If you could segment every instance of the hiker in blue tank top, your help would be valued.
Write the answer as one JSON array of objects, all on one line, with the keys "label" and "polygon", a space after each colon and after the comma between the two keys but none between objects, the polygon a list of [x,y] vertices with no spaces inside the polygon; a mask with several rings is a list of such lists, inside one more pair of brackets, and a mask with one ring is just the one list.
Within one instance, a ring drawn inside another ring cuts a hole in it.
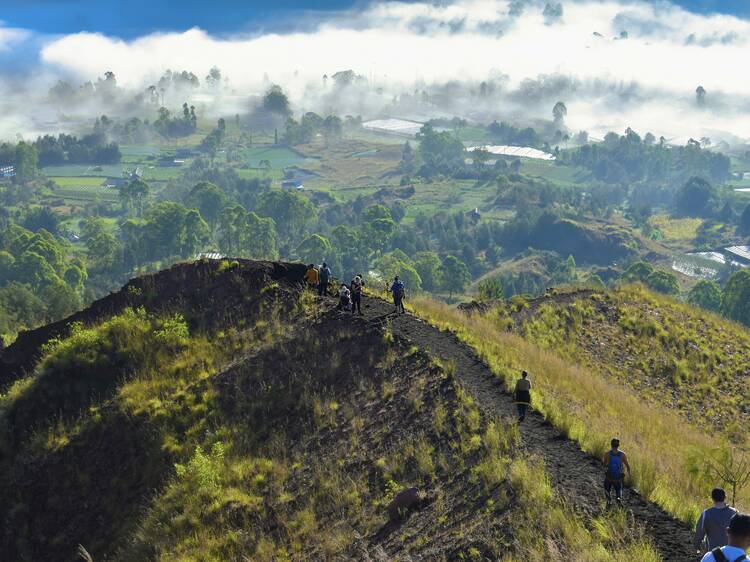
[{"label": "hiker in blue tank top", "polygon": [[604,455],[603,462],[606,468],[606,473],[604,483],[605,495],[609,504],[611,497],[611,491],[614,487],[617,502],[622,502],[622,496],[623,482],[625,477],[624,468],[630,473],[630,467],[625,453],[619,450],[620,441],[616,438],[611,440],[611,450]]},{"label": "hiker in blue tank top", "polygon": [[702,562],[747,562],[748,558],[746,552],[750,546],[750,515],[740,513],[736,513],[729,522],[726,532],[728,540],[728,545],[714,549],[702,558]]}]

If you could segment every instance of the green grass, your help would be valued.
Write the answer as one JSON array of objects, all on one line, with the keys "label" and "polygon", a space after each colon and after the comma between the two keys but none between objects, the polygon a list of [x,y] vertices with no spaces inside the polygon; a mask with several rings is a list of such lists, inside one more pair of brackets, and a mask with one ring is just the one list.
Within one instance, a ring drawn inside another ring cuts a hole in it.
[{"label": "green grass", "polygon": [[104,179],[100,177],[82,176],[49,176],[49,179],[53,181],[62,188],[76,188],[97,187],[101,187],[104,181]]},{"label": "green grass", "polygon": [[129,166],[120,164],[112,165],[101,165],[103,166],[68,164],[60,166],[51,166],[42,168],[42,172],[49,177],[60,176],[79,177],[85,176],[106,177],[118,177],[122,176],[123,169],[125,169]]},{"label": "green grass", "polygon": [[698,229],[704,221],[698,218],[677,218],[662,214],[652,216],[649,220],[651,225],[659,229],[663,236],[665,241],[678,242],[690,242],[696,237]]},{"label": "green grass", "polygon": [[554,164],[554,162],[521,158],[521,167],[520,172],[531,177],[542,178],[547,180],[554,184],[566,187],[573,186],[579,187],[591,179],[590,173],[582,168],[571,166]]},{"label": "green grass", "polygon": [[[693,524],[711,488],[718,483],[707,472],[706,460],[733,450],[731,441],[703,425],[693,425],[668,405],[681,399],[672,393],[673,385],[660,386],[656,380],[660,355],[685,364],[684,374],[700,383],[704,373],[711,381],[712,369],[709,365],[728,361],[728,351],[717,351],[714,342],[723,329],[726,337],[743,338],[734,361],[745,361],[750,335],[731,323],[721,320],[715,335],[687,333],[689,317],[695,321],[689,330],[698,329],[706,320],[705,315],[668,299],[634,287],[636,303],[642,298],[659,304],[656,311],[636,313],[626,309],[620,319],[621,326],[627,326],[627,333],[605,338],[606,331],[599,323],[588,327],[593,310],[585,303],[561,309],[558,314],[551,310],[540,310],[526,325],[526,338],[507,332],[513,323],[500,308],[485,315],[468,315],[429,300],[418,299],[412,303],[416,312],[437,326],[455,330],[461,340],[473,347],[507,385],[512,385],[519,369],[528,370],[534,378],[536,408],[568,437],[577,440],[584,450],[597,457],[603,454],[612,435],[618,435],[627,449],[634,467],[633,483],[644,495],[684,521]],[[607,375],[588,361],[582,362],[578,351],[584,340],[602,345],[592,346],[591,357],[602,362],[612,361],[613,376]],[[734,389],[718,393],[729,409],[736,409],[735,417],[742,417],[737,405],[746,392]],[[629,384],[630,378],[642,376],[662,403]],[[619,341],[633,358],[635,364],[615,362]],[[667,320],[672,306],[687,315],[674,323]],[[698,420],[714,407],[697,401]],[[739,497],[739,507],[750,505],[750,490],[744,490]],[[684,350],[676,334],[684,326]],[[744,384],[722,377],[723,384]],[[705,394],[698,390],[693,396],[694,401]],[[741,421],[736,430],[747,433]],[[669,346],[674,347],[675,355],[670,355]],[[684,358],[675,353],[682,348]],[[710,316],[710,325],[718,321]],[[698,347],[695,351],[687,342]]]},{"label": "green grass", "polygon": [[248,164],[255,167],[259,166],[260,161],[265,160],[269,160],[273,168],[282,168],[295,165],[302,165],[307,159],[295,151],[285,147],[269,146],[255,146],[244,150],[244,157]]}]

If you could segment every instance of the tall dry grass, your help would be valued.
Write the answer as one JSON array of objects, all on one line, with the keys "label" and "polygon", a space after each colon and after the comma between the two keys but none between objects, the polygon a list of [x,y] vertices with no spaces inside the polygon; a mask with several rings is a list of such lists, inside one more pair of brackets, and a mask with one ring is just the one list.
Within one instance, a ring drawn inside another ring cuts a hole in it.
[{"label": "tall dry grass", "polygon": [[[706,503],[707,494],[713,484],[705,471],[705,460],[716,453],[716,448],[728,448],[729,444],[721,437],[704,433],[669,410],[656,408],[643,400],[633,391],[593,372],[582,368],[505,331],[488,316],[466,315],[456,309],[426,298],[412,300],[413,310],[438,328],[454,330],[462,341],[473,347],[508,387],[513,383],[520,368],[529,371],[533,382],[534,407],[570,438],[579,442],[584,450],[598,457],[608,449],[610,438],[618,436],[630,458],[633,470],[632,483],[642,494],[682,520],[693,523]],[[748,492],[744,491],[737,502],[740,506],[750,504]]]}]

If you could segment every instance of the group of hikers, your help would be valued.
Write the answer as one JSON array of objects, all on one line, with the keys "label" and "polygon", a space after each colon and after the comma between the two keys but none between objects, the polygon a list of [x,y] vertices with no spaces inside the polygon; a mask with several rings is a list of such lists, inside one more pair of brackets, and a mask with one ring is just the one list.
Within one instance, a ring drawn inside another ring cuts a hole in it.
[{"label": "group of hikers", "polygon": [[[745,552],[750,546],[750,515],[741,513],[726,504],[726,495],[723,489],[715,488],[711,494],[714,505],[701,513],[696,525],[694,540],[694,547],[697,555],[703,555],[702,562],[750,562]],[[625,471],[629,476],[631,471],[627,455],[620,448],[620,439],[614,438],[610,442],[611,447],[602,458],[602,463],[605,468],[604,482],[603,486],[607,505],[611,503],[611,494],[614,489],[616,503],[621,505]],[[525,420],[528,409],[531,405],[531,384],[528,373],[524,369],[516,383],[513,395],[519,423]]]},{"label": "group of hikers", "polygon": [[[694,544],[696,554],[703,555],[702,562],[750,562],[745,552],[750,546],[750,515],[741,513],[726,504],[726,495],[723,489],[715,488],[711,495],[714,505],[701,513],[696,525]],[[631,475],[631,470],[627,455],[620,448],[620,440],[614,437],[610,443],[611,448],[603,455],[604,477],[603,487],[607,505],[611,503],[613,489],[615,502],[621,505],[623,497],[623,486],[626,474]],[[339,301],[337,309],[362,315],[361,302],[365,282],[363,274],[357,274],[349,284],[342,283],[338,291]],[[528,372],[524,370],[516,383],[513,394],[519,424],[523,422],[531,405],[531,383]],[[316,289],[318,294],[322,296],[327,294],[332,277],[331,270],[324,262],[319,269],[312,264],[308,266],[304,278],[310,287]],[[392,294],[397,313],[405,313],[404,304],[405,286],[398,276],[395,276],[387,291]]]},{"label": "group of hikers", "polygon": [[[339,303],[337,309],[362,315],[361,303],[365,282],[364,276],[360,273],[355,276],[349,284],[342,283],[338,290]],[[329,266],[324,262],[319,269],[313,264],[308,264],[304,277],[309,286],[317,291],[318,296],[327,295],[332,276]],[[397,274],[388,288],[388,292],[392,294],[396,312],[404,314],[405,285]]]}]

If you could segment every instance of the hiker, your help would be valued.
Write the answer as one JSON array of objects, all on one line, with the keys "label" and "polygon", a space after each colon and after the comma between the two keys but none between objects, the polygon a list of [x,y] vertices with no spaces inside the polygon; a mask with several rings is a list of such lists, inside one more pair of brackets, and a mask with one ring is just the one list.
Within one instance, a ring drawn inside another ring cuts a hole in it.
[{"label": "hiker", "polygon": [[304,275],[304,279],[307,283],[310,288],[317,288],[319,281],[319,276],[317,268],[313,264],[309,264],[306,271]]},{"label": "hiker", "polygon": [[354,314],[356,310],[360,316],[363,314],[361,310],[361,301],[362,293],[365,283],[362,274],[357,274],[351,283],[352,314]]},{"label": "hiker", "polygon": [[695,531],[694,546],[698,554],[702,555],[716,548],[727,545],[727,539],[726,530],[731,519],[737,511],[725,503],[726,497],[725,491],[721,488],[714,488],[711,493],[711,497],[714,503],[713,507],[707,509],[703,511],[698,519]]},{"label": "hiker", "polygon": [[331,271],[328,267],[325,261],[319,271],[318,294],[319,296],[323,296],[326,294],[331,276]]},{"label": "hiker", "polygon": [[741,513],[735,513],[732,517],[726,529],[728,544],[722,547],[713,549],[702,558],[702,562],[748,562],[746,552],[750,545],[750,515]]},{"label": "hiker", "polygon": [[349,289],[346,284],[342,284],[339,291],[339,303],[337,309],[342,310],[349,311],[351,308],[351,298],[350,300],[351,293]]},{"label": "hiker", "polygon": [[530,394],[531,384],[528,378],[528,373],[524,370],[521,374],[521,378],[517,381],[514,392],[514,401],[517,407],[518,417],[519,422],[523,422],[528,408],[531,404],[531,396]]},{"label": "hiker", "polygon": [[394,281],[390,288],[390,292],[392,292],[396,311],[397,312],[405,313],[403,302],[405,294],[405,287],[404,282],[400,281],[399,276],[395,276]]},{"label": "hiker", "polygon": [[614,486],[616,496],[616,500],[619,504],[622,500],[622,493],[624,477],[623,465],[627,470],[629,475],[631,471],[625,452],[619,450],[620,440],[615,438],[611,440],[611,450],[604,454],[603,463],[607,468],[605,477],[604,488],[608,504],[611,499],[611,490]]}]

